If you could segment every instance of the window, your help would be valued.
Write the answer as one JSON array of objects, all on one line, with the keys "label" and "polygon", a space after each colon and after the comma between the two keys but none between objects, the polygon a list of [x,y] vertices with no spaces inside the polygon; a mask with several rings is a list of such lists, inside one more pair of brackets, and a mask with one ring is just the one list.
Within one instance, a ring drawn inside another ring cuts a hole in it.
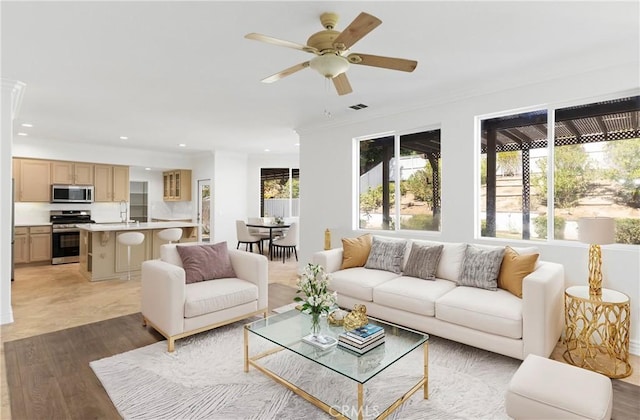
[{"label": "window", "polygon": [[[415,230],[440,231],[440,129],[403,135],[397,135],[359,141],[359,227],[363,229],[396,230]],[[396,196],[401,199],[396,202]]]},{"label": "window", "polygon": [[299,169],[285,168],[261,168],[261,216],[265,217],[269,216],[280,217],[299,217]]},{"label": "window", "polygon": [[[481,235],[487,237],[516,238],[539,240],[551,239],[578,240],[577,222],[580,217],[595,216],[613,217],[616,221],[616,243],[640,244],[640,97],[636,96],[564,108],[559,108],[481,120],[480,201]],[[553,131],[548,133],[549,121],[553,121]],[[546,139],[552,136],[554,141],[550,147]]]}]

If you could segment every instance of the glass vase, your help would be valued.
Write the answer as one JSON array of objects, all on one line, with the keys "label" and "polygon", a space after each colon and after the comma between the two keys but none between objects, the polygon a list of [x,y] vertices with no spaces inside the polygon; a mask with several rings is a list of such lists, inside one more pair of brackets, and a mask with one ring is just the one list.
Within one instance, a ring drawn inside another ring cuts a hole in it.
[{"label": "glass vase", "polygon": [[321,317],[321,313],[319,312],[311,312],[311,328],[310,333],[311,333],[313,337],[317,337],[321,336],[321,327],[320,323]]}]

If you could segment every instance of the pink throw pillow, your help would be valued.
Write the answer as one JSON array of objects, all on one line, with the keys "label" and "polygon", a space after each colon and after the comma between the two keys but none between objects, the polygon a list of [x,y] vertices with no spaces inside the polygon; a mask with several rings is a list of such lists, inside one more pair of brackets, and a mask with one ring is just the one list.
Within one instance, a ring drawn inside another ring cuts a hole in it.
[{"label": "pink throw pillow", "polygon": [[215,279],[236,277],[228,253],[227,242],[221,242],[219,243],[210,245],[178,246],[176,248],[182,261],[186,276],[185,277],[186,284]]}]

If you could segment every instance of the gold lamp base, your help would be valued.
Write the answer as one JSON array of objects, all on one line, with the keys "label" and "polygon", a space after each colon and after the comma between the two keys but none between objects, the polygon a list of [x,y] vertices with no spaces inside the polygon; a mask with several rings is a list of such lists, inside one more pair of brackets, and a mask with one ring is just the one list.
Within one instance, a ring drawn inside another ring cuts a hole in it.
[{"label": "gold lamp base", "polygon": [[600,245],[595,244],[591,244],[589,250],[589,293],[591,297],[602,297],[602,276],[601,267],[602,263],[601,256],[601,249]]}]

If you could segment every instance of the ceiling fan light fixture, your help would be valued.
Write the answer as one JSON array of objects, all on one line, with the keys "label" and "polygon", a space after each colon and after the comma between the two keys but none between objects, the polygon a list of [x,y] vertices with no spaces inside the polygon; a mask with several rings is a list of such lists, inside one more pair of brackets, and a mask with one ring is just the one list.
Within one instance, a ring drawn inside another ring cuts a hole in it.
[{"label": "ceiling fan light fixture", "polygon": [[335,54],[324,54],[326,55],[317,56],[310,60],[309,65],[312,68],[322,75],[329,78],[333,78],[347,71],[350,65],[349,61],[345,58]]}]

